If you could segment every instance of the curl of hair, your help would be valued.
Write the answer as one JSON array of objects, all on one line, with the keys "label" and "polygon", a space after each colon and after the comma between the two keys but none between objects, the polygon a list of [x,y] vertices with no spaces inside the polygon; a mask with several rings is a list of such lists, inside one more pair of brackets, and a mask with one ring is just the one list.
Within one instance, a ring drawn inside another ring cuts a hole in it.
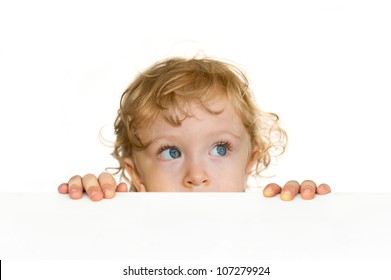
[{"label": "curl of hair", "polygon": [[137,133],[138,128],[144,128],[150,126],[159,115],[163,116],[169,123],[178,127],[186,117],[191,116],[190,102],[199,102],[210,114],[220,114],[208,108],[208,103],[216,98],[223,96],[230,102],[250,135],[252,150],[256,149],[254,175],[259,176],[261,172],[269,166],[272,157],[280,155],[285,151],[287,136],[285,132],[279,125],[279,118],[276,114],[261,111],[257,106],[245,75],[239,68],[229,63],[209,58],[196,59],[170,58],[155,64],[140,74],[136,78],[128,87],[122,95],[118,112],[114,125],[116,138],[112,155],[119,163],[116,174],[121,172],[121,177],[129,180],[125,174],[125,165],[124,158],[133,158],[134,151],[145,149],[149,143],[143,143]]}]

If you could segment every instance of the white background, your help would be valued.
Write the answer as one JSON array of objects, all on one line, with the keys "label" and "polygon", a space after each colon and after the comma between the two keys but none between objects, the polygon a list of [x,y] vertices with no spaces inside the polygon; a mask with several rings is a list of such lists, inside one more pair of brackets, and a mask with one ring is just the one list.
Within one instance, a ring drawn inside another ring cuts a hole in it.
[{"label": "white background", "polygon": [[157,60],[173,55],[191,56],[201,51],[210,56],[232,60],[247,72],[262,110],[278,113],[289,136],[288,150],[265,175],[277,175],[262,182],[311,179],[329,183],[335,191],[373,192],[388,191],[388,160],[391,156],[389,124],[391,117],[387,95],[391,94],[391,7],[386,1],[209,1],[0,1],[0,144],[1,176],[0,191],[56,191],[57,185],[75,174],[97,173],[117,163],[110,156],[111,149],[104,146],[99,139],[99,133],[102,128],[105,137],[112,141],[112,126],[121,95],[136,73],[144,69]]}]

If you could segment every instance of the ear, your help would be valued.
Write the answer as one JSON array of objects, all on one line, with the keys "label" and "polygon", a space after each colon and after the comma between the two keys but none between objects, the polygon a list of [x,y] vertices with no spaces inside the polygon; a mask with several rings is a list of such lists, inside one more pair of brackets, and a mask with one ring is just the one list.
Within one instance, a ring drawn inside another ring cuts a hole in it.
[{"label": "ear", "polygon": [[255,148],[251,151],[250,155],[246,168],[246,175],[250,175],[251,172],[255,164],[257,159],[258,150],[259,149]]},{"label": "ear", "polygon": [[125,168],[131,179],[131,184],[135,187],[138,192],[146,192],[146,188],[138,172],[136,167],[134,161],[129,158],[124,158]]}]

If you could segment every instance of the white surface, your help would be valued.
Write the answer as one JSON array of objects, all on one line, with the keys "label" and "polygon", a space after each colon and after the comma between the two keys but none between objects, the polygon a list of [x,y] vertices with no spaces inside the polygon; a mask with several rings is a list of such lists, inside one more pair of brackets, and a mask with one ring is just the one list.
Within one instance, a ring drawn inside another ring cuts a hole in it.
[{"label": "white surface", "polygon": [[119,259],[170,260],[243,260],[247,259],[290,260],[391,260],[391,203],[391,193],[382,193],[352,194],[336,193],[320,197],[310,201],[304,201],[299,198],[291,202],[283,202],[277,198],[267,199],[256,193],[190,193],[130,193],[118,194],[115,199],[93,203],[85,197],[80,201],[74,201],[63,195],[51,193],[0,193],[0,259],[64,259],[115,260]]},{"label": "white surface", "polygon": [[389,122],[391,115],[388,98],[391,92],[391,36],[391,2],[386,0],[264,1],[243,0],[229,1],[200,0],[186,6],[180,0],[158,1],[79,0],[73,1],[23,1],[2,0],[0,4],[0,161],[2,176],[1,191],[49,192],[75,174],[98,173],[106,167],[116,165],[109,155],[111,150],[100,144],[98,134],[102,127],[108,128],[105,135],[111,140],[111,128],[119,103],[120,96],[138,70],[142,70],[153,62],[171,55],[192,55],[200,49],[208,55],[232,60],[245,69],[252,83],[261,108],[278,113],[289,136],[289,150],[267,175],[278,175],[273,180],[281,184],[290,179],[300,180],[309,179],[330,184],[336,192],[388,192],[388,160],[391,156]]}]

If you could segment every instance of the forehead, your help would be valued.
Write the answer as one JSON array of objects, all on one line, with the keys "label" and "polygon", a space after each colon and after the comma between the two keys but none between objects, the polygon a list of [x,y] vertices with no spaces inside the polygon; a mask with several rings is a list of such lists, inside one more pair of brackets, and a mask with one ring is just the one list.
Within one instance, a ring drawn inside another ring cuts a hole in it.
[{"label": "forehead", "polygon": [[182,113],[180,117],[181,121],[180,125],[175,125],[167,121],[165,117],[161,114],[158,115],[155,121],[148,126],[138,130],[140,138],[146,141],[150,141],[158,137],[163,137],[166,135],[177,134],[183,137],[194,137],[201,138],[208,135],[220,132],[227,132],[239,136],[245,134],[246,130],[241,120],[231,105],[226,98],[220,98],[209,102],[204,106],[197,102],[193,101],[186,104],[186,114]]}]

